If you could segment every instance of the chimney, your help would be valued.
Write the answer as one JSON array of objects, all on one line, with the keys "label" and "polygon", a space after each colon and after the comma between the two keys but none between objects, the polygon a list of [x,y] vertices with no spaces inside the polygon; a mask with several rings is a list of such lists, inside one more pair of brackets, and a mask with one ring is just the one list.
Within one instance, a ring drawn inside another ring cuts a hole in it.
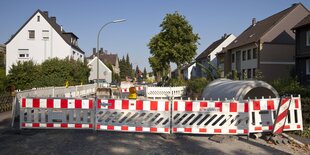
[{"label": "chimney", "polygon": [[48,11],[43,11],[43,12],[48,18]]},{"label": "chimney", "polygon": [[56,18],[57,17],[53,16],[51,17],[50,18],[53,23],[56,23]]},{"label": "chimney", "polygon": [[256,18],[253,18],[252,21],[252,26],[255,26],[257,22],[256,23]]},{"label": "chimney", "polygon": [[227,38],[227,34],[225,32],[222,38],[223,39]]}]

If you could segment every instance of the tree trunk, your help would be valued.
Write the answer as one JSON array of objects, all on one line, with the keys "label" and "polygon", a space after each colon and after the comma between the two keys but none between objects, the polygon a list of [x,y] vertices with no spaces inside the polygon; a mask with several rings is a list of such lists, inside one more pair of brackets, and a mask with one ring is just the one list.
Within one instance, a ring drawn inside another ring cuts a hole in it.
[{"label": "tree trunk", "polygon": [[182,80],[181,69],[181,65],[177,64],[177,74],[178,80]]}]

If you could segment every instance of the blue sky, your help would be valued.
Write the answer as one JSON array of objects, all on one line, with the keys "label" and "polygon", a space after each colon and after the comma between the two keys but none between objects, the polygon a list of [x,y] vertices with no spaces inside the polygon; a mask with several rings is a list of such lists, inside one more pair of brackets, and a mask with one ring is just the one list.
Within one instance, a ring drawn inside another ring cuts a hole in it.
[{"label": "blue sky", "polygon": [[64,30],[74,32],[79,38],[79,45],[85,52],[88,57],[92,52],[92,48],[96,46],[96,40],[97,34],[101,26],[107,22],[117,19],[124,18],[128,20],[126,22],[109,25],[101,33],[100,45],[110,52],[118,54],[120,58],[128,53],[134,66],[139,65],[140,68],[147,67],[147,71],[151,71],[148,61],[149,51],[147,44],[152,37],[160,31],[160,24],[167,13],[172,13],[176,11],[185,16],[186,18],[193,27],[194,32],[199,34],[200,38],[197,52],[197,56],[214,41],[218,39],[225,33],[232,33],[237,36],[249,26],[253,17],[257,18],[257,20],[261,20],[271,15],[289,7],[294,3],[299,2],[303,3],[310,10],[310,0],[304,0],[300,1],[292,0],[212,0],[194,0],[190,1],[180,0],[158,0],[154,1],[148,0],[134,0],[130,1],[112,0],[94,0],[90,1],[74,0],[64,0],[66,1],[56,0],[51,1],[43,0],[2,0],[0,3],[0,17],[1,21],[0,28],[0,44],[5,43],[26,21],[37,9],[45,10],[49,11],[49,16],[57,16],[57,22],[64,27]]}]

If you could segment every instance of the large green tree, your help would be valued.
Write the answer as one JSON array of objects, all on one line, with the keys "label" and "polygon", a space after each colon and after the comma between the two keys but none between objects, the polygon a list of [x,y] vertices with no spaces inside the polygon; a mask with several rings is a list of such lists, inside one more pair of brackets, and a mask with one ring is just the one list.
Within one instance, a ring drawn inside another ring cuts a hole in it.
[{"label": "large green tree", "polygon": [[179,79],[181,79],[181,66],[187,63],[190,63],[196,54],[197,46],[199,38],[198,34],[194,33],[192,27],[186,19],[185,16],[181,15],[177,12],[166,15],[163,21],[160,25],[161,31],[151,39],[148,45],[150,49],[150,53],[154,56],[152,57],[160,60],[157,61],[164,64],[159,66],[165,66],[170,64],[169,62],[175,63],[177,65],[178,75]]}]

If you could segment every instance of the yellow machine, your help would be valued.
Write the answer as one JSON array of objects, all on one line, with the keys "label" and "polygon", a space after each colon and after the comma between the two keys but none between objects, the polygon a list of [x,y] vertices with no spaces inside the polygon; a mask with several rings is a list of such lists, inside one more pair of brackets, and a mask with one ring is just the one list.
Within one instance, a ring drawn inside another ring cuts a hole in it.
[{"label": "yellow machine", "polygon": [[130,87],[129,89],[129,93],[128,98],[131,99],[136,99],[137,98],[137,94],[136,89],[135,87]]}]

